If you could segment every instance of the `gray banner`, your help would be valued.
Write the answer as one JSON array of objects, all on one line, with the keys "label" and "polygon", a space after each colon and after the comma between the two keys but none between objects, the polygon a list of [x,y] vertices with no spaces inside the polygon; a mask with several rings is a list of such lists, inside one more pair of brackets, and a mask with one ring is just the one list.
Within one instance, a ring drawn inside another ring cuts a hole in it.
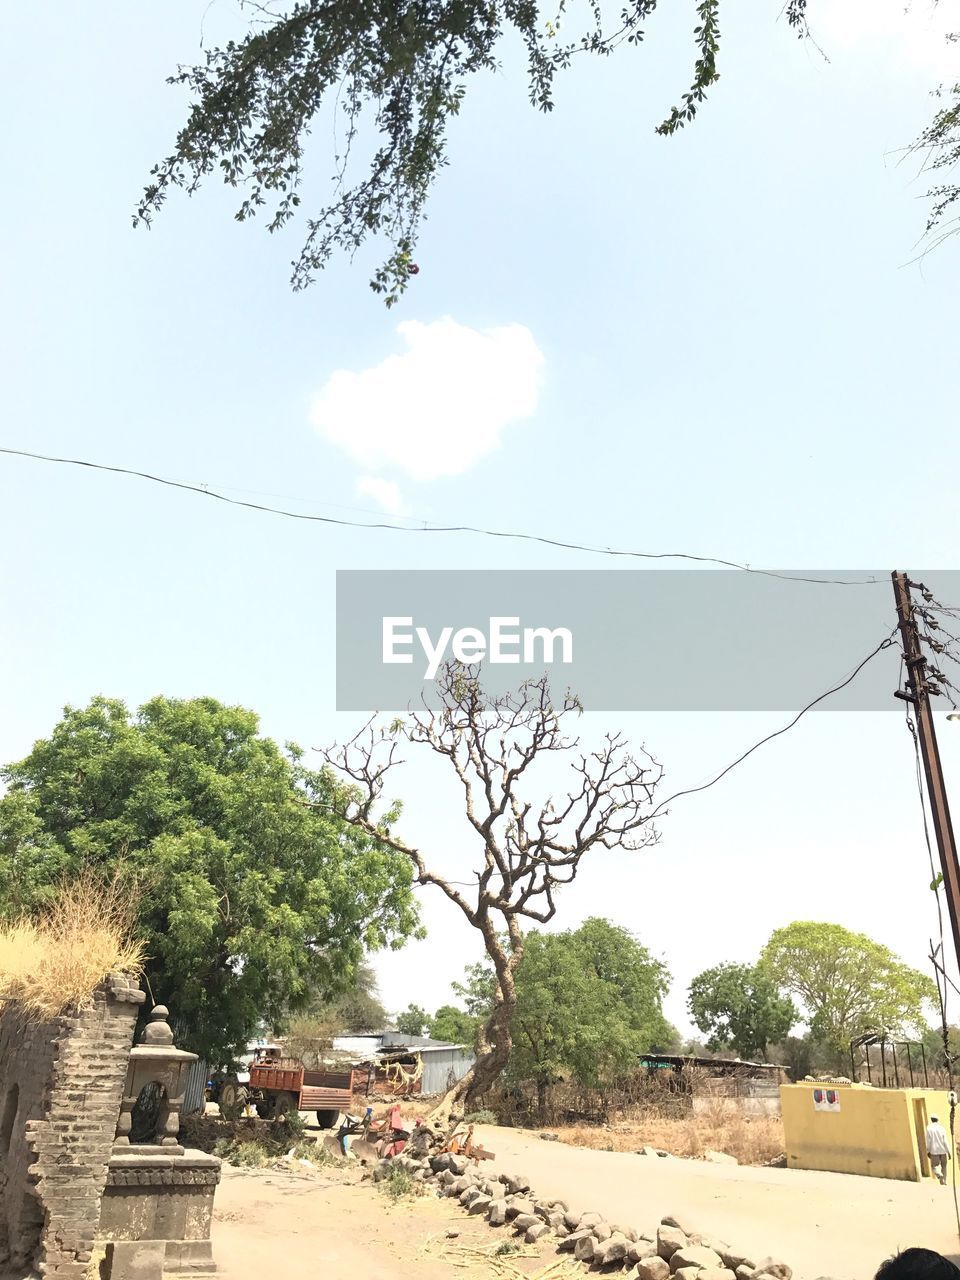
[{"label": "gray banner", "polygon": [[[896,626],[894,599],[889,571],[783,571],[783,576],[731,571],[342,571],[337,573],[337,635],[336,706],[341,711],[403,711],[432,693],[437,667],[453,658],[480,664],[484,686],[497,693],[546,671],[555,690],[572,689],[589,711],[795,711],[842,681]],[[849,686],[820,705],[829,710],[891,710],[901,705],[892,699],[899,679],[899,648],[895,646],[875,657]],[[910,572],[947,605],[960,603],[960,571]]]}]

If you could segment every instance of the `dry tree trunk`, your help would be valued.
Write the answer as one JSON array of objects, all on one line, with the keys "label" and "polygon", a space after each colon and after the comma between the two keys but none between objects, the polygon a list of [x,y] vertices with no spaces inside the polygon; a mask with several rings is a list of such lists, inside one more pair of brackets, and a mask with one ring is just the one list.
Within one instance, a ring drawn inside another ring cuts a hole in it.
[{"label": "dry tree trunk", "polygon": [[511,1024],[517,1001],[514,973],[523,955],[522,935],[515,921],[511,921],[509,953],[505,948],[489,920],[481,929],[488,955],[494,962],[497,984],[494,1008],[478,1036],[476,1060],[466,1075],[448,1091],[430,1114],[431,1125],[438,1131],[445,1131],[468,1114],[472,1104],[489,1091],[507,1066],[512,1048]]},{"label": "dry tree trunk", "polygon": [[[578,739],[565,735],[564,720],[583,711],[579,702],[569,691],[554,707],[546,676],[523,682],[518,690],[488,698],[480,687],[478,667],[448,664],[436,678],[439,706],[424,700],[424,709],[377,731],[373,719],[351,742],[325,752],[326,760],[350,782],[340,817],[373,839],[411,859],[419,886],[437,886],[480,934],[496,974],[495,1006],[478,1039],[476,1063],[431,1112],[432,1126],[444,1129],[492,1086],[506,1067],[512,1046],[510,1023],[516,1006],[515,970],[524,953],[520,919],[543,925],[554,919],[557,892],[575,880],[582,858],[595,849],[637,849],[654,842],[652,799],[663,770],[645,751],[637,762],[619,733],[606,733],[600,746],[590,754],[578,752]],[[468,889],[429,870],[421,851],[396,836],[391,829],[395,811],[377,814],[386,776],[396,763],[399,739],[430,750],[448,761],[462,790],[466,816],[477,838],[478,864]],[[568,790],[534,804],[521,796],[529,768],[544,755],[571,752]]]}]

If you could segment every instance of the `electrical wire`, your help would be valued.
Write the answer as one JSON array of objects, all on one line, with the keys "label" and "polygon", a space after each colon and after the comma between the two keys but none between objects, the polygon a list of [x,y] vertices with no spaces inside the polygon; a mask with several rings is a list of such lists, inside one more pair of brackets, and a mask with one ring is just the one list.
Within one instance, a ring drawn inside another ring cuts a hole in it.
[{"label": "electrical wire", "polygon": [[[895,643],[893,637],[898,628],[894,627],[890,634],[871,651],[842,682],[825,691],[806,705],[788,724],[760,739],[727,766],[710,781],[699,786],[682,790],[674,794],[655,808],[649,816],[648,822],[665,812],[667,806],[680,797],[699,793],[714,786],[761,747],[792,729],[806,713],[829,697],[847,687],[874,658]],[[448,881],[461,887],[475,887],[476,880],[471,882]]]},{"label": "electrical wire", "polygon": [[821,585],[857,586],[876,585],[879,579],[841,579],[810,577],[757,568],[724,558],[680,552],[649,552],[603,547],[560,540],[541,535],[466,525],[400,525],[388,522],[365,522],[301,512],[233,498],[206,486],[179,481],[134,469],[4,447],[0,447],[0,454],[77,467],[143,479],[156,484],[196,494],[234,506],[296,520],[352,528],[419,534],[467,534],[500,539],[531,542],[552,547],[598,555],[655,561],[673,560],[712,565],[776,579]]},{"label": "electrical wire", "polygon": [[667,806],[680,797],[699,793],[714,786],[763,745],[784,734],[794,727],[804,715],[826,699],[851,684],[868,663],[880,653],[894,644],[893,636],[898,628],[894,627],[890,634],[862,660],[846,679],[819,695],[803,707],[789,723],[758,741],[724,769],[711,780],[699,786],[682,790],[662,802],[650,816],[651,820],[664,811]]}]

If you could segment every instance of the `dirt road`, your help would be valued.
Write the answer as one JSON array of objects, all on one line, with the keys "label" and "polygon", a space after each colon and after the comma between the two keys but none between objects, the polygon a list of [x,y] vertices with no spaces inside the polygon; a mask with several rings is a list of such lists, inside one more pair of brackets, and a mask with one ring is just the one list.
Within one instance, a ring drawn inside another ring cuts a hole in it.
[{"label": "dirt road", "polygon": [[[345,1185],[337,1173],[329,1181],[317,1176],[298,1177],[284,1172],[243,1171],[224,1166],[222,1183],[217,1190],[212,1237],[219,1280],[259,1280],[264,1277],[282,1277],[287,1280],[448,1280],[451,1275],[488,1280],[496,1274],[488,1268],[466,1270],[463,1247],[493,1248],[504,1237],[490,1229],[481,1218],[470,1217],[451,1202],[432,1195],[392,1203],[368,1182]],[[557,1258],[554,1248],[548,1244],[511,1259],[519,1272],[530,1275]]]},{"label": "dirt road", "polygon": [[[573,1206],[600,1211],[612,1221],[651,1230],[668,1213],[749,1252],[779,1256],[794,1268],[797,1279],[871,1280],[881,1260],[899,1248],[920,1244],[960,1259],[950,1188],[824,1173],[731,1166],[583,1149],[540,1140],[536,1134],[488,1127],[477,1132],[483,1144],[498,1154],[493,1170],[523,1172],[541,1195],[564,1198]],[[494,1241],[499,1236],[446,1201],[433,1198],[391,1204],[369,1184],[344,1186],[336,1174],[329,1180],[278,1173],[225,1170],[215,1203],[214,1248],[223,1280],[245,1280],[281,1269],[291,1279],[322,1274],[332,1280],[437,1280],[459,1272],[424,1253],[424,1242],[452,1230]]]},{"label": "dirt road", "polygon": [[920,1244],[956,1258],[960,1251],[951,1190],[933,1183],[917,1184],[818,1172],[744,1167],[590,1150],[542,1140],[534,1133],[490,1127],[476,1132],[484,1145],[497,1153],[496,1169],[524,1173],[541,1195],[562,1197],[583,1210],[596,1210],[616,1222],[646,1230],[668,1214],[691,1221],[694,1229],[721,1237],[737,1247],[778,1256],[792,1266],[799,1280],[828,1276],[841,1280],[871,1280],[880,1262],[899,1248]]}]

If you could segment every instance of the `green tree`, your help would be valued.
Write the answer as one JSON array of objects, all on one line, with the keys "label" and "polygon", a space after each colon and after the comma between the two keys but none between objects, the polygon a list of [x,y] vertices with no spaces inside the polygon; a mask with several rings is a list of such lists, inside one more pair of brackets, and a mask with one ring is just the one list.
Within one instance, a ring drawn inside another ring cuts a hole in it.
[{"label": "green tree", "polygon": [[360,1033],[382,1029],[387,1021],[387,1016],[379,997],[374,970],[365,960],[357,965],[348,987],[332,999],[314,1001],[285,1020],[285,1029],[281,1037],[289,1055],[300,1060],[310,1069],[316,1068],[332,1048],[333,1039],[345,1033]]},{"label": "green tree", "polygon": [[388,1021],[386,1011],[380,999],[374,970],[367,962],[361,962],[357,966],[352,980],[347,990],[330,1001],[321,1011],[321,1016],[336,1027],[335,1034],[344,1032],[355,1033],[381,1030]]},{"label": "green tree", "polygon": [[423,1036],[430,1022],[429,1015],[420,1007],[412,1003],[396,1017],[396,1030],[406,1036],[419,1037]]},{"label": "green tree", "polygon": [[[945,1049],[942,1027],[927,1027],[921,1037],[928,1069],[938,1072],[947,1072],[951,1066],[955,1074],[960,1063],[960,1028],[950,1024],[947,1029],[947,1045]],[[914,1064],[916,1069],[916,1055],[914,1054]]]},{"label": "green tree", "polygon": [[[559,36],[556,5],[546,10],[536,0],[497,7],[459,0],[429,5],[360,5],[343,0],[300,0],[266,17],[260,4],[249,33],[207,53],[202,64],[180,69],[170,82],[188,89],[192,102],[171,154],[154,168],[133,221],[149,224],[173,188],[194,193],[206,178],[218,173],[227,185],[246,189],[235,217],[242,222],[272,204],[267,227],[276,232],[299,214],[307,139],[319,113],[332,97],[345,115],[343,138],[334,144],[332,197],[306,217],[306,238],[293,272],[293,287],[303,289],[338,251],[351,257],[368,237],[382,237],[389,245],[386,259],[370,284],[391,306],[418,269],[412,259],[431,186],[447,159],[447,133],[473,78],[498,66],[498,46],[505,35],[518,35],[527,52],[530,104],[544,112],[552,110],[555,75],[589,54],[605,57],[619,46],[641,45],[658,0],[631,0],[610,10],[598,0],[572,7],[562,15],[574,37]],[[698,0],[693,70],[689,88],[656,128],[661,135],[672,135],[692,121],[719,74],[720,0]],[[947,101],[916,144],[932,168],[949,172],[960,152],[960,85],[944,91]],[[793,31],[807,38],[807,0],[788,0],[783,11]],[[950,208],[960,189],[952,184],[934,189],[934,226]],[[367,174],[351,174],[350,161],[358,133],[365,139],[370,159]]]},{"label": "green tree", "polygon": [[[662,1014],[662,1000],[669,986],[669,973],[628,931],[601,918],[590,918],[575,930],[548,934],[533,930],[525,935],[523,956],[515,970],[516,1004],[511,1025],[512,1049],[504,1076],[513,1083],[532,1083],[536,1087],[542,1116],[549,1086],[561,1078],[571,1078],[587,1088],[605,1088],[635,1068],[638,1056],[645,1052],[671,1052],[679,1036]],[[496,978],[491,966],[481,963],[467,967],[465,982],[452,984],[466,1005],[473,1025],[484,1022],[496,1000]]]},{"label": "green tree", "polygon": [[895,1034],[922,1033],[926,1028],[925,1007],[936,1000],[936,988],[932,978],[907,966],[888,948],[864,935],[833,924],[814,922],[796,922],[774,932],[761,955],[760,966],[770,980],[799,998],[813,1038],[826,1048],[836,1071],[847,1068],[850,1040],[873,1029]]},{"label": "green tree", "polygon": [[708,1047],[715,1051],[732,1049],[743,1059],[766,1058],[768,1045],[785,1037],[798,1018],[794,1003],[782,994],[766,973],[754,966],[726,963],[704,971],[695,977],[689,986],[688,1009],[697,1029],[708,1036]]},{"label": "green tree", "polygon": [[463,1010],[451,1005],[445,1005],[438,1008],[428,1025],[428,1034],[432,1039],[449,1044],[473,1045],[479,1024],[477,1019],[472,1017]]},{"label": "green tree", "polygon": [[513,1049],[507,1070],[509,1080],[535,1083],[542,1119],[550,1084],[568,1075],[585,1087],[604,1089],[635,1069],[641,1052],[664,1051],[674,1034],[662,1013],[662,1000],[670,984],[667,970],[626,930],[600,918],[590,918],[576,930],[550,934],[532,931],[526,935],[524,954],[516,972],[517,1004],[513,1019]]},{"label": "green tree", "polygon": [[824,1047],[813,1040],[810,1034],[798,1036],[787,1036],[778,1044],[770,1046],[768,1059],[787,1068],[791,1080],[795,1082],[802,1080],[814,1073],[828,1070],[831,1065],[831,1056],[824,1051]]},{"label": "green tree", "polygon": [[167,1004],[186,1030],[185,1045],[217,1065],[238,1053],[262,1018],[280,1029],[287,1015],[349,990],[365,951],[400,944],[419,929],[409,860],[335,816],[343,802],[332,774],[304,769],[297,747],[281,748],[260,735],[255,713],[205,698],[180,701],[154,697],[131,716],[121,701],[98,697],[83,709],[68,708],[50,736],[1,774],[9,789],[0,801],[0,914],[8,918],[49,900],[59,879],[89,868],[135,881],[140,902],[138,927],[149,951],[146,978],[155,1001]]}]

